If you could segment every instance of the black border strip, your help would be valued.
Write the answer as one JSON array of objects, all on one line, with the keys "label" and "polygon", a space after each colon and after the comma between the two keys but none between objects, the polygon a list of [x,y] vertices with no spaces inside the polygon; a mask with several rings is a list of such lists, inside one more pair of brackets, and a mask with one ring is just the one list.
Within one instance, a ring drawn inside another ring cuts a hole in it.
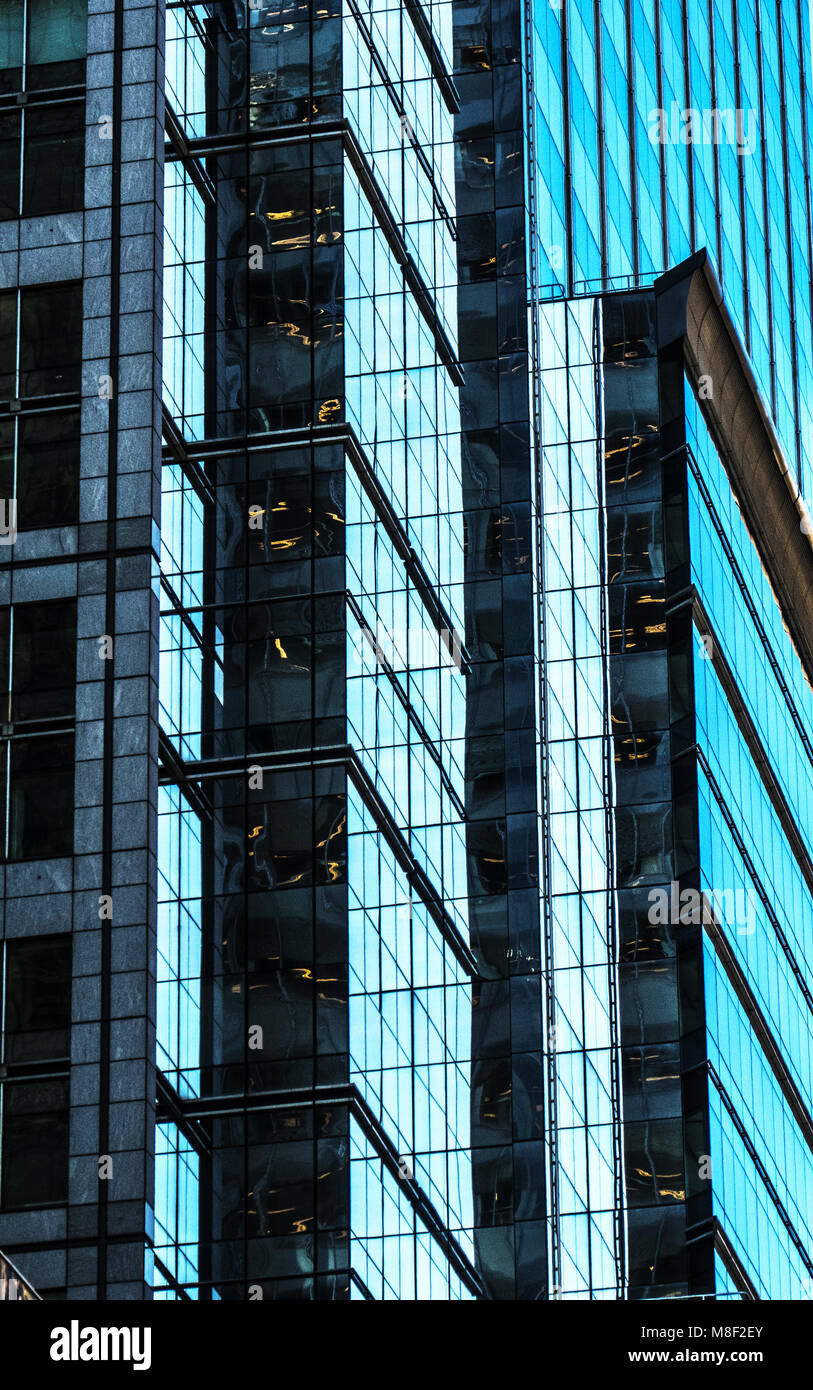
[{"label": "black border strip", "polygon": [[461,365],[439,317],[432,292],[426,284],[406,245],[379,183],[362,150],[348,119],[341,119],[307,127],[295,126],[281,126],[250,139],[244,134],[194,138],[186,141],[187,154],[182,157],[171,143],[166,148],[166,160],[181,159],[192,178],[192,167],[198,158],[246,152],[256,149],[319,140],[341,140],[345,154],[358,180],[417,305],[433,336],[437,353],[455,385],[462,385],[464,378]]}]

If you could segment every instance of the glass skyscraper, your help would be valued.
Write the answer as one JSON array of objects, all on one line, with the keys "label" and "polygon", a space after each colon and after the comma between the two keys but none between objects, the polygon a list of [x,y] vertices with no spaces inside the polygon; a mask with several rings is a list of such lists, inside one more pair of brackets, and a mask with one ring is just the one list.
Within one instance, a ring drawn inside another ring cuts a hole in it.
[{"label": "glass skyscraper", "polygon": [[8,0],[0,5],[0,544],[0,643],[3,912],[0,939],[0,1245],[20,1279],[46,1298],[210,1301],[807,1299],[813,1290],[813,642],[811,152],[813,61],[807,4],[719,0]]},{"label": "glass skyscraper", "polygon": [[[551,1275],[565,1297],[608,1296],[610,1260],[623,1260],[626,1297],[809,1298],[811,1259],[810,873],[811,524],[804,498],[811,496],[810,37],[807,5],[644,1],[624,4],[538,4],[533,8],[529,140],[533,170],[531,283],[537,311],[542,652],[544,693],[545,903]],[[623,1220],[614,1227],[610,1154],[624,1191]],[[609,1144],[610,1123],[620,1130],[620,1154]]]},{"label": "glass skyscraper", "polygon": [[155,1286],[160,1297],[469,1299],[481,1289],[473,1258],[469,1094],[470,1021],[476,964],[469,942],[465,834],[465,624],[457,337],[450,8],[299,5],[293,1],[254,8],[228,4],[170,7],[167,16],[167,108],[171,113],[165,211],[165,378],[168,448],[163,473],[158,890],[157,1046],[162,1078],[156,1137]]}]

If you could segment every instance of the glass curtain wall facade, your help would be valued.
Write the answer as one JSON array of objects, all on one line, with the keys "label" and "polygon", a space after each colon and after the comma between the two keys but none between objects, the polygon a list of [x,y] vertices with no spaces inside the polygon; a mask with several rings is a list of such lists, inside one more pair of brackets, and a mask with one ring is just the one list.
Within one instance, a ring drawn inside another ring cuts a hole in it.
[{"label": "glass curtain wall facade", "polygon": [[0,1248],[43,1297],[191,1300],[806,1298],[813,1280],[811,1019],[813,659],[806,615],[813,609],[811,382],[810,36],[808,7],[771,0],[323,0],[18,0],[0,7],[0,868]]},{"label": "glass curtain wall facade", "polygon": [[167,107],[160,781],[158,991],[159,1116],[156,1181],[155,1297],[220,1299],[474,1298],[482,1286],[475,1266],[471,1168],[471,1022],[477,963],[469,945],[466,826],[464,548],[457,334],[451,6],[280,2],[167,6]]},{"label": "glass curtain wall facade", "polygon": [[731,315],[804,493],[811,495],[811,396],[810,217],[811,46],[809,4],[782,5],[774,0],[633,0],[596,6],[591,0],[532,5],[535,163],[538,183],[535,248],[540,285],[561,296],[647,283],[703,248],[711,255]]},{"label": "glass curtain wall facade", "polygon": [[5,884],[0,1239],[47,1296],[186,1298],[540,1297],[545,1289],[533,562],[523,152],[525,106],[518,7],[494,15],[494,79],[479,60],[481,17],[450,5],[137,3],[22,0],[2,12],[3,143],[10,162],[2,204],[2,468],[10,521],[0,645],[9,703],[3,737]]},{"label": "glass curtain wall facade", "polygon": [[0,8],[0,128],[3,147],[0,204],[0,686],[2,690],[2,920],[0,962],[0,1246],[16,1271],[45,1298],[144,1298],[144,1245],[151,1241],[153,1188],[158,602],[152,587],[160,504],[160,273],[163,44],[161,10],[123,0],[12,0]]},{"label": "glass curtain wall facade", "polygon": [[530,381],[534,351],[527,310],[526,117],[528,94],[523,57],[526,33],[522,7],[511,0],[456,0],[454,7],[455,79],[461,106],[455,120],[459,344],[465,379],[461,392],[461,465],[465,518],[466,638],[470,656],[466,718],[466,786],[469,922],[480,977],[475,996],[472,1039],[472,1152],[475,1235],[478,1263],[488,1298],[529,1300],[547,1297],[545,1123],[542,1063],[543,1013],[540,924],[540,788],[538,780],[538,653],[535,636],[536,522]]},{"label": "glass curtain wall facade", "polygon": [[[540,649],[543,661],[543,784],[548,807],[544,853],[544,978],[551,997],[546,1045],[551,1280],[563,1297],[606,1296],[613,1261],[630,1297],[804,1298],[809,1296],[810,1016],[805,964],[811,921],[808,815],[810,659],[804,614],[810,612],[810,523],[803,498],[811,496],[810,54],[808,6],[664,0],[608,5],[565,2],[532,7],[530,158],[533,167],[531,289],[539,305]],[[591,1169],[590,1146],[605,1121],[621,1142]]]},{"label": "glass curtain wall facade", "polygon": [[609,663],[608,644],[610,625],[604,579],[608,539],[604,479],[599,464],[605,410],[597,381],[595,312],[592,299],[547,303],[539,309],[540,549],[540,682],[544,712],[540,758],[546,810],[542,856],[545,869],[542,923],[545,999],[546,1152],[550,1189],[548,1209],[550,1282],[559,1297],[620,1297],[624,1282],[618,1032],[617,911],[612,807],[614,775],[608,736]]}]

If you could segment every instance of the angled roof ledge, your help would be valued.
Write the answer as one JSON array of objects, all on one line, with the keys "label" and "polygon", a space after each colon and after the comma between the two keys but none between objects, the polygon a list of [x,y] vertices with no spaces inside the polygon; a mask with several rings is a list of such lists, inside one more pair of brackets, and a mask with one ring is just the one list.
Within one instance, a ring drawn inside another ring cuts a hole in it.
[{"label": "angled roof ledge", "polygon": [[729,479],[779,602],[783,617],[805,667],[808,680],[813,686],[813,522],[786,457],[748,357],[726,306],[716,274],[706,251],[701,251],[655,281],[659,350],[663,350],[683,339],[683,355],[693,382],[708,377],[712,394],[699,402],[718,445]]}]

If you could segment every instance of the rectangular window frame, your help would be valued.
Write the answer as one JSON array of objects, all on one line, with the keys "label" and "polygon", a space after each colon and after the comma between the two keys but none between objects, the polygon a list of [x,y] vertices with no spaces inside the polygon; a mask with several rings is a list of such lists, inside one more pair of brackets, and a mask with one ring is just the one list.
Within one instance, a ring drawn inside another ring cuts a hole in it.
[{"label": "rectangular window frame", "polygon": [[[55,601],[12,606],[0,609],[0,680],[5,671],[8,689],[0,692],[0,863],[25,862],[44,858],[67,857],[73,850],[73,779],[75,775],[75,755],[59,762],[57,766],[66,768],[65,780],[72,790],[69,799],[71,811],[67,824],[64,845],[55,853],[54,843],[43,833],[41,853],[12,854],[18,804],[15,800],[15,787],[25,784],[22,777],[16,782],[14,775],[14,751],[30,747],[35,740],[42,740],[43,748],[50,744],[55,752],[65,752],[59,747],[75,737],[75,700],[71,709],[23,718],[14,718],[15,611],[43,608],[52,613],[56,604],[72,609],[74,640],[70,645],[75,652],[76,614],[75,598]],[[63,685],[53,685],[53,690],[75,690],[75,665],[72,678]]]},{"label": "rectangular window frame", "polygon": [[[70,1111],[70,1029],[72,994],[72,972],[70,958],[71,933],[59,933],[52,936],[13,938],[0,942],[0,1213],[50,1209],[67,1204],[69,1175],[67,1133]],[[45,1085],[56,1082],[67,1086],[65,1106],[45,1113],[64,1116],[65,1143],[64,1194],[57,1200],[7,1204],[6,1193],[7,1170],[10,1165],[6,1150],[7,1113],[10,1087]],[[9,958],[12,951],[28,945],[33,941],[43,945],[67,947],[69,952],[67,979],[67,1052],[59,1056],[38,1058],[32,1061],[23,1059],[12,1060],[8,1058],[9,976]]]}]

